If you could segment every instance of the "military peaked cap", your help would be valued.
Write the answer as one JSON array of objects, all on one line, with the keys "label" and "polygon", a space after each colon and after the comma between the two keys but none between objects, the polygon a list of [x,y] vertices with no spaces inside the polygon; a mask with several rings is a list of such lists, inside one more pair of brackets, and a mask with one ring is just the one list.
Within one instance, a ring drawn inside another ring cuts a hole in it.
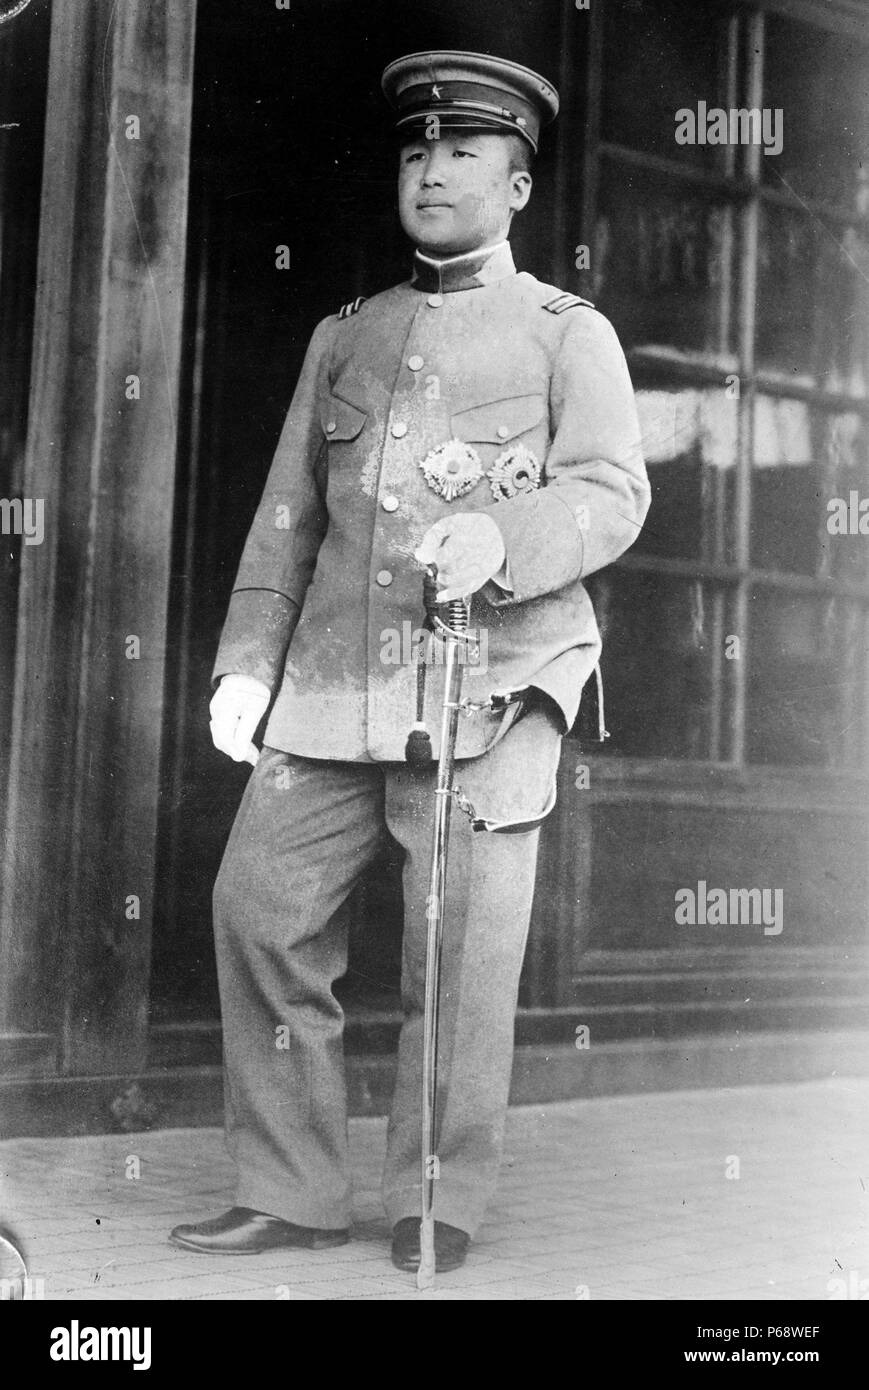
[{"label": "military peaked cap", "polygon": [[545,78],[518,63],[491,56],[461,51],[437,51],[412,54],[393,61],[384,71],[382,81],[384,94],[396,113],[395,129],[410,132],[435,118],[446,128],[510,131],[524,137],[536,152],[541,128],[555,118],[559,104],[558,93]]}]

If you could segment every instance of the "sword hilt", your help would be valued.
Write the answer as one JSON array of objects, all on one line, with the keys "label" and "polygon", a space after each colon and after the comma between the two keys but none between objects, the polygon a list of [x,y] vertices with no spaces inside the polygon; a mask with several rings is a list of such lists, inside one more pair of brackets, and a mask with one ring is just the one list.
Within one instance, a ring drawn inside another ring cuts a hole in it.
[{"label": "sword hilt", "polygon": [[[436,565],[430,565],[426,569],[423,581],[423,601],[427,622],[431,630],[442,637],[452,636],[456,640],[467,642],[471,640],[467,634],[470,612],[470,602],[462,598],[454,599],[445,605],[438,604],[437,599],[438,582]],[[441,615],[443,610],[446,615],[446,621]]]},{"label": "sword hilt", "polygon": [[[423,580],[423,600],[427,628],[442,639],[464,644],[471,651],[476,638],[468,633],[470,602],[461,598],[450,601],[446,606],[437,603],[438,582],[436,565],[426,567]],[[426,663],[425,652],[423,648],[418,654],[417,681],[416,720],[407,737],[405,748],[405,760],[413,767],[420,769],[428,767],[433,760],[431,738],[424,722]],[[445,612],[446,622],[440,615]]]},{"label": "sword hilt", "polygon": [[451,601],[447,606],[448,616],[448,625],[455,634],[466,634],[469,620],[469,604],[460,598]]}]

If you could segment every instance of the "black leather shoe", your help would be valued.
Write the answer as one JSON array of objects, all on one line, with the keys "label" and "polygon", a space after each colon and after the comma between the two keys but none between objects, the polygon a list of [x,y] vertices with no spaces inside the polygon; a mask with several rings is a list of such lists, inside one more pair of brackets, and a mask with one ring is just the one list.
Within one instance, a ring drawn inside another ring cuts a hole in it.
[{"label": "black leather shoe", "polygon": [[169,1235],[170,1243],[187,1250],[204,1253],[244,1255],[255,1254],[274,1249],[302,1249],[317,1250],[335,1247],[347,1243],[349,1236],[347,1229],[319,1229],[294,1225],[274,1216],[244,1208],[234,1207],[221,1216],[195,1224],[178,1225]]},{"label": "black leather shoe", "polygon": [[[436,1272],[447,1272],[461,1266],[465,1261],[471,1240],[467,1233],[446,1223],[434,1222]],[[421,1262],[421,1249],[420,1238],[421,1218],[408,1217],[399,1220],[393,1230],[392,1261],[396,1268],[409,1272],[416,1272]]]}]

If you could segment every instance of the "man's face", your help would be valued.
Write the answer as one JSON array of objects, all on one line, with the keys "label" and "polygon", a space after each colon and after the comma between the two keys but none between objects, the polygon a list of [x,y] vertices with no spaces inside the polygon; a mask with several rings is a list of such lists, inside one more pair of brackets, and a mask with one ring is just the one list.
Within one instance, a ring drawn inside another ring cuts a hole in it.
[{"label": "man's face", "polygon": [[510,173],[510,140],[496,134],[442,130],[439,139],[428,140],[422,135],[402,145],[398,182],[399,212],[404,231],[422,252],[446,258],[502,241],[509,232],[512,213],[525,206],[531,190],[531,177],[525,172]]}]

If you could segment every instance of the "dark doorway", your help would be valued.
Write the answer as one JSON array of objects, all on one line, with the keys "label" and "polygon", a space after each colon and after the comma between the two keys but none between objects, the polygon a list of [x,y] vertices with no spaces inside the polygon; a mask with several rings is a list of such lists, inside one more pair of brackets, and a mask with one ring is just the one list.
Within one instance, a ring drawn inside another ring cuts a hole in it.
[{"label": "dark doorway", "polygon": [[[18,506],[22,497],[32,350],[48,66],[50,6],[47,0],[38,0],[14,20],[0,27],[0,276],[0,500]],[[11,523],[15,513],[3,507],[0,537],[0,807],[5,807],[13,697],[19,571],[22,539]]]}]

